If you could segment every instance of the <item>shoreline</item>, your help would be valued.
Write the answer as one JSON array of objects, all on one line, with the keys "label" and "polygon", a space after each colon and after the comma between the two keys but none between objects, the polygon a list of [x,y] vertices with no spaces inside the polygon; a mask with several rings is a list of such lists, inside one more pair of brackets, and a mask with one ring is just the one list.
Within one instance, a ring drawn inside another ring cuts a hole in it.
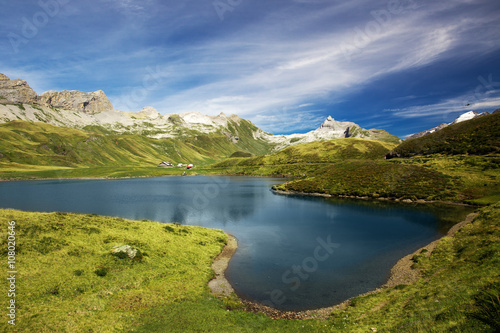
[{"label": "shoreline", "polygon": [[8,179],[0,178],[0,182],[32,181],[55,180],[119,180],[123,179],[146,178],[169,177],[201,176],[225,176],[244,177],[267,178],[281,178],[285,179],[286,177],[277,176],[261,175],[250,175],[228,174],[221,174],[203,173],[199,173],[194,172],[186,175],[180,174],[151,175],[134,176],[112,177],[101,176],[91,177],[68,177],[46,178],[28,178]]},{"label": "shoreline", "polygon": [[[401,285],[408,285],[416,282],[420,277],[420,270],[411,268],[413,264],[412,257],[417,254],[420,254],[424,248],[428,251],[424,254],[429,257],[441,239],[445,237],[453,237],[457,231],[474,220],[479,213],[473,212],[466,216],[465,220],[458,222],[451,227],[446,234],[430,243],[399,259],[391,269],[387,281],[379,287],[371,291],[355,296],[356,297],[365,296],[383,291]],[[351,303],[351,298],[332,306],[315,309],[299,311],[287,311],[275,309],[253,301],[242,298],[238,296],[238,298],[245,306],[247,311],[257,313],[261,313],[273,319],[319,319],[326,320],[332,311],[346,309]],[[236,238],[232,235],[228,235],[228,242],[221,252],[214,260],[212,266],[217,276],[208,283],[213,295],[217,297],[222,297],[231,295],[234,291],[233,287],[225,277],[225,272],[233,255],[236,251],[238,246]]]},{"label": "shoreline", "polygon": [[351,199],[371,201],[394,202],[399,203],[416,204],[438,204],[457,205],[462,206],[477,207],[477,205],[473,205],[461,202],[448,201],[432,200],[425,200],[421,199],[415,200],[407,199],[403,199],[388,197],[378,197],[378,198],[367,196],[357,196],[339,195],[335,195],[324,193],[313,193],[285,190],[287,191],[271,188],[271,191],[276,194],[281,195],[309,196],[317,197],[332,198]]},{"label": "shoreline", "polygon": [[236,251],[238,247],[238,243],[236,237],[228,233],[228,238],[227,243],[217,257],[213,261],[211,266],[215,273],[215,277],[209,281],[208,285],[212,293],[213,294],[218,297],[225,296],[230,296],[234,291],[233,287],[225,277],[225,273],[228,267],[230,261]]}]

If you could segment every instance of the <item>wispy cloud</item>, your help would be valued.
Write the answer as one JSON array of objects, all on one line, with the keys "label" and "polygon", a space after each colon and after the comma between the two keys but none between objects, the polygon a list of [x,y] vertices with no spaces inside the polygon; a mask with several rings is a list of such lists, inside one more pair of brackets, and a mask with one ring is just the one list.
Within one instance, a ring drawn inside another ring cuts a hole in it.
[{"label": "wispy cloud", "polygon": [[[439,96],[433,97],[436,92],[420,88],[416,92],[400,85],[408,73],[418,71],[422,79],[436,74],[440,63],[455,63],[458,70],[470,65],[467,75],[500,74],[496,68],[484,69],[478,59],[487,59],[500,50],[500,25],[497,20],[500,10],[493,1],[460,1],[434,2],[414,0],[384,1],[357,0],[339,3],[328,1],[265,1],[243,2],[221,22],[210,1],[194,0],[187,2],[169,1],[91,0],[85,3],[71,2],[64,15],[53,20],[31,41],[16,59],[10,58],[0,50],[1,72],[25,78],[39,92],[50,89],[104,90],[116,107],[129,111],[137,111],[149,104],[163,113],[197,111],[214,115],[221,112],[238,114],[275,133],[312,130],[328,115],[358,122],[366,118],[365,114],[336,106],[348,101],[364,99],[363,92],[377,87],[381,79],[396,84],[388,90],[402,90],[399,95],[393,93],[393,102],[402,104],[397,112],[373,112],[371,103],[377,98],[377,105],[384,105],[386,94],[373,98],[360,107],[373,113],[372,124],[385,123],[388,114],[397,119],[415,119],[424,115],[437,118],[451,108],[459,113],[460,96],[470,94],[474,87],[458,87],[453,81],[448,85],[440,87]],[[498,100],[489,92],[474,102],[479,107]],[[17,22],[7,18],[0,23],[1,32]],[[25,15],[20,4],[13,3],[8,6],[18,10],[17,17]],[[355,46],[347,57],[345,45]],[[454,75],[452,68],[441,75]],[[401,10],[391,9],[395,2]],[[29,3],[36,7],[36,0]]]}]

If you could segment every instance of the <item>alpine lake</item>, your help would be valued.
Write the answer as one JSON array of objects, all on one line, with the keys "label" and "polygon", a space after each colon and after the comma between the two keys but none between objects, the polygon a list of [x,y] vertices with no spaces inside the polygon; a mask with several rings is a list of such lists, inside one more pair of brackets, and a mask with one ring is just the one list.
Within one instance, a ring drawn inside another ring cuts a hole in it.
[{"label": "alpine lake", "polygon": [[240,297],[262,303],[283,310],[304,310],[330,306],[377,288],[387,281],[392,266],[402,257],[444,235],[452,225],[463,220],[472,208],[457,206],[429,205],[274,194],[270,186],[286,181],[282,178],[264,178],[233,176],[190,176],[107,180],[55,180],[0,182],[0,207],[30,211],[88,213],[139,220],[146,219],[161,222],[177,222],[182,224],[221,229],[237,238],[238,248],[226,272],[226,276]]}]

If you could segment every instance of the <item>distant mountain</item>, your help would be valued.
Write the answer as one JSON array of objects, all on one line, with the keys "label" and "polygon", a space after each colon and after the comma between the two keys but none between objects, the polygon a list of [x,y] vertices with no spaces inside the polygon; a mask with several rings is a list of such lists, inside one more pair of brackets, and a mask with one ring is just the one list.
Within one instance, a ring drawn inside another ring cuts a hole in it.
[{"label": "distant mountain", "polygon": [[278,150],[297,144],[302,144],[317,141],[323,141],[344,138],[358,138],[371,139],[395,143],[400,143],[402,140],[397,137],[392,135],[385,131],[380,129],[373,129],[367,130],[352,122],[343,122],[337,121],[330,116],[328,116],[326,120],[317,129],[304,134],[278,135],[268,139],[277,144]]},{"label": "distant mountain", "polygon": [[461,115],[452,122],[448,124],[447,123],[443,123],[439,125],[428,130],[423,131],[406,137],[405,140],[408,140],[422,137],[440,130],[450,125],[452,125],[465,121],[484,115],[488,114],[487,112],[479,113],[475,111],[470,111]]},{"label": "distant mountain", "polygon": [[351,137],[373,139],[396,143],[402,142],[399,138],[391,135],[384,130],[376,129],[367,130],[354,123],[337,121],[329,116],[317,129],[305,134],[280,135],[276,136],[265,132],[249,121],[234,115],[226,116],[223,112],[217,116],[204,115],[199,112],[191,112],[162,115],[152,107],[146,107],[138,112],[124,112],[115,109],[103,91],[90,92],[70,91],[48,91],[38,96],[23,79],[12,80],[0,73],[0,123],[16,120],[22,120],[34,122],[43,122],[51,125],[81,129],[88,128],[98,132],[107,132],[117,134],[137,134],[156,139],[193,137],[201,135],[224,135],[231,142],[240,146],[242,150],[252,154],[267,153],[271,149],[275,151],[297,144]]}]

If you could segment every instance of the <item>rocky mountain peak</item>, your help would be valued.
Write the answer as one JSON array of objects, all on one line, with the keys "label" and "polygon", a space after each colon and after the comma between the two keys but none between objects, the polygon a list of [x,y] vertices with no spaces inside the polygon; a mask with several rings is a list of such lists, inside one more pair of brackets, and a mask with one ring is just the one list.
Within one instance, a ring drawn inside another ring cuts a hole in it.
[{"label": "rocky mountain peak", "polygon": [[102,90],[88,93],[74,90],[70,91],[64,90],[66,91],[48,91],[43,93],[40,97],[41,102],[53,107],[82,112],[89,114],[94,114],[107,111],[112,111],[114,110],[113,106],[105,94]]},{"label": "rocky mountain peak", "polygon": [[456,120],[451,123],[450,124],[450,125],[458,123],[472,119],[480,115],[478,112],[474,111],[470,111],[460,115]]},{"label": "rocky mountain peak", "polygon": [[0,74],[0,95],[6,100],[12,103],[17,103],[38,104],[38,97],[35,91],[30,87],[26,81],[20,79],[10,80],[10,78],[3,74]]},{"label": "rocky mountain peak", "polygon": [[338,137],[345,137],[344,134],[350,130],[348,129],[358,125],[352,122],[343,122],[337,121],[329,115],[327,118],[320,126],[316,131],[330,131],[338,133]]}]

